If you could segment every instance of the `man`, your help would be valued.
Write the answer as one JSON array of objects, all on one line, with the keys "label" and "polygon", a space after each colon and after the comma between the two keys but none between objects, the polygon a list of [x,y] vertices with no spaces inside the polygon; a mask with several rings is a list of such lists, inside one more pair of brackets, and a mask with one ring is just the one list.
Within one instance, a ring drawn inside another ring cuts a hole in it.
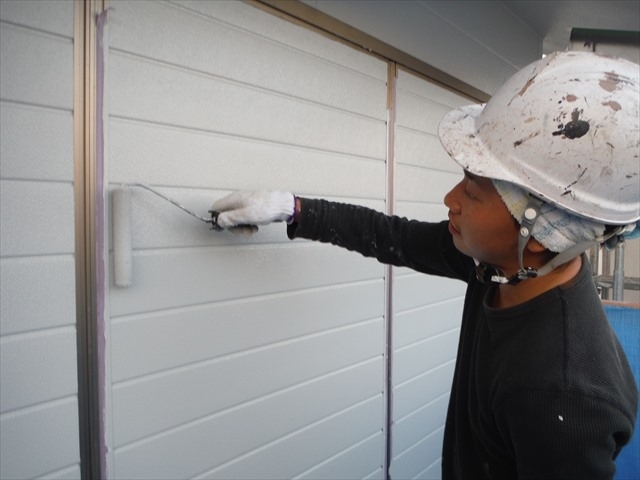
[{"label": "man", "polygon": [[640,217],[639,98],[638,66],[630,62],[584,52],[568,52],[551,55],[521,70],[504,84],[486,106],[474,105],[449,113],[440,124],[440,138],[446,150],[463,168],[465,178],[444,197],[450,220],[439,223],[427,223],[389,216],[362,207],[303,198],[280,192],[237,192],[213,203],[219,226],[240,229],[286,219],[288,235],[335,244],[387,263],[465,281],[467,286],[457,360],[445,429],[442,463],[443,479],[577,479],[612,478],[615,471],[614,459],[633,434],[639,394],[627,361],[603,311],[584,251],[598,243],[618,241],[633,231]]}]

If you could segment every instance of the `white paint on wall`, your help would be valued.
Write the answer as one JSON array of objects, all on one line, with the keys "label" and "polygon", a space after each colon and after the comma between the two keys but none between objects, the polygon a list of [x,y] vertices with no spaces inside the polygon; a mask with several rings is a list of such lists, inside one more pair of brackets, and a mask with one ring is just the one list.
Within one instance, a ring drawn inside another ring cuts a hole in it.
[{"label": "white paint on wall", "polygon": [[53,478],[79,478],[79,442],[75,291],[73,168],[73,1],[19,1],[3,0],[0,4],[0,222],[0,444],[0,477],[13,479],[46,476]]},{"label": "white paint on wall", "polygon": [[[133,287],[109,289],[111,368],[109,422],[112,433],[111,468],[114,478],[287,478],[348,473],[355,478],[381,477],[385,444],[385,372],[384,266],[334,247],[286,239],[284,224],[264,227],[251,239],[212,231],[172,206],[141,191],[132,192]],[[147,182],[204,215],[214,199],[234,189],[283,189],[303,195],[322,195],[384,209],[386,137],[386,63],[239,2],[150,2],[111,2],[109,68],[108,172],[110,182]]]}]

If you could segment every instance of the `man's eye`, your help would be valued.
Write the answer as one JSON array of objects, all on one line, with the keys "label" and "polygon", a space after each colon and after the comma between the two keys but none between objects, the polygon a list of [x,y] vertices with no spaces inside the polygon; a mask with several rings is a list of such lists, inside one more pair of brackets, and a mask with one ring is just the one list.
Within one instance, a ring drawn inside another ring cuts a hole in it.
[{"label": "man's eye", "polygon": [[469,191],[466,187],[464,190],[465,195],[469,198],[472,199],[476,198],[469,192]]}]

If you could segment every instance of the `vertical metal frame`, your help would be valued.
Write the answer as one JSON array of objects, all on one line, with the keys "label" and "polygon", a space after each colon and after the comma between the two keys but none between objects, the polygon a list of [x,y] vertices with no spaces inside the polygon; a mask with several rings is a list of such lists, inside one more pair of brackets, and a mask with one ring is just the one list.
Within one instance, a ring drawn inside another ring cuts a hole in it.
[{"label": "vertical metal frame", "polygon": [[[385,379],[386,398],[385,415],[386,440],[384,466],[385,478],[390,478],[390,469],[392,458],[393,394],[392,364],[393,360],[393,289],[393,278],[394,270],[392,265],[387,265],[385,271],[385,328],[386,332],[385,345],[385,358],[386,362]],[[393,215],[395,208],[394,184],[395,180],[395,131],[397,103],[396,98],[398,67],[397,63],[389,60],[387,71],[387,124],[386,133],[387,137],[386,172],[386,215]]]},{"label": "vertical metal frame", "polygon": [[74,5],[74,189],[75,211],[76,316],[78,368],[79,444],[82,479],[100,479],[104,460],[101,453],[102,429],[100,411],[100,384],[97,348],[98,333],[96,329],[97,317],[96,218],[96,120],[96,16],[105,6],[103,0],[75,0]]}]

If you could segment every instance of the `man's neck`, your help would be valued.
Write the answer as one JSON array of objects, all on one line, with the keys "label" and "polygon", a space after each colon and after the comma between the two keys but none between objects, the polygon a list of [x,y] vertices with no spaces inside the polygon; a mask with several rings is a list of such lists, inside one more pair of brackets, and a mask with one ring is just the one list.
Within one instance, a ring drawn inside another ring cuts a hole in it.
[{"label": "man's neck", "polygon": [[582,265],[582,257],[579,256],[564,264],[559,266],[544,276],[526,279],[515,285],[499,285],[492,303],[492,307],[497,308],[505,308],[515,306],[537,297],[543,293],[568,282],[577,276]]}]

